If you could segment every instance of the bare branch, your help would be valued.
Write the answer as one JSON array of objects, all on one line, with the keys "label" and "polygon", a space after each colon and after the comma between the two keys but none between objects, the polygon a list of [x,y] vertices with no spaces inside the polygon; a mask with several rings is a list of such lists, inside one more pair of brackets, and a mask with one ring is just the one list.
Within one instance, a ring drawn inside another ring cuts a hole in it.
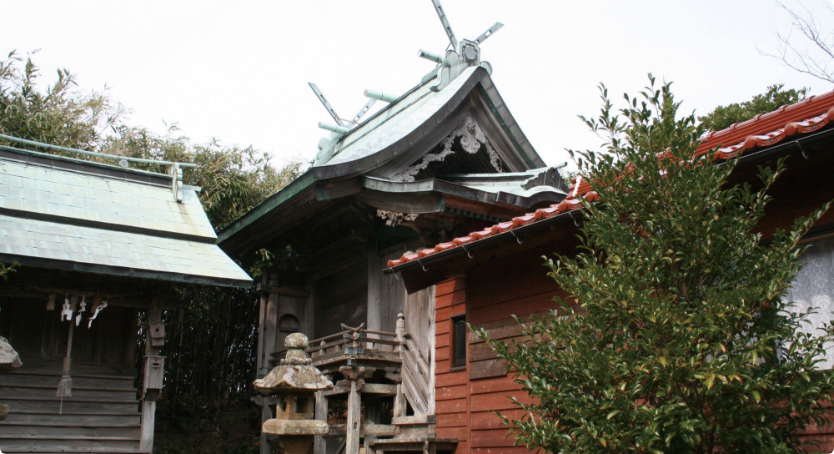
[{"label": "bare branch", "polygon": [[[791,29],[787,34],[777,33],[777,53],[771,53],[758,50],[763,55],[776,58],[795,71],[815,77],[819,79],[834,83],[834,70],[831,69],[831,65],[834,60],[834,41],[832,31],[824,32],[812,13],[804,4],[800,3],[801,10],[792,9],[780,2],[777,2],[780,7],[787,12],[791,19]],[[826,1],[825,6],[830,14],[834,17],[834,7]],[[797,32],[801,37],[794,37]]]}]

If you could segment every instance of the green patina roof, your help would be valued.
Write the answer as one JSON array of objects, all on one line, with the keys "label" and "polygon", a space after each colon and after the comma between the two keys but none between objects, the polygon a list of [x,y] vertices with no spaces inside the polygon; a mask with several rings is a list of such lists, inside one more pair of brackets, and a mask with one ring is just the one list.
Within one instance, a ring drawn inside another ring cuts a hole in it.
[{"label": "green patina roof", "polygon": [[39,153],[4,148],[0,154],[0,262],[16,261],[26,266],[83,271],[103,274],[227,286],[250,286],[251,278],[216,245],[216,235],[200,203],[195,188],[184,187],[182,202],[175,202],[169,176],[121,169],[117,167]]},{"label": "green patina roof", "polygon": [[[257,233],[256,224],[264,222],[272,211],[291,201],[311,187],[324,182],[366,174],[387,164],[415,152],[413,145],[427,137],[441,124],[451,125],[450,119],[454,111],[462,106],[474,91],[482,97],[489,112],[494,116],[512,144],[505,158],[514,158],[521,172],[545,165],[515,121],[492,81],[488,70],[478,66],[472,66],[465,69],[447,85],[438,90],[433,90],[439,79],[435,77],[428,79],[343,135],[332,134],[330,143],[323,147],[313,166],[302,176],[239,218],[220,232],[219,241],[228,250],[237,252],[236,243]],[[514,184],[510,183],[501,188],[482,186],[478,190],[497,194],[501,192],[523,198],[535,197],[541,189],[526,191],[511,188]],[[422,156],[414,154],[403,166],[407,166]]]}]

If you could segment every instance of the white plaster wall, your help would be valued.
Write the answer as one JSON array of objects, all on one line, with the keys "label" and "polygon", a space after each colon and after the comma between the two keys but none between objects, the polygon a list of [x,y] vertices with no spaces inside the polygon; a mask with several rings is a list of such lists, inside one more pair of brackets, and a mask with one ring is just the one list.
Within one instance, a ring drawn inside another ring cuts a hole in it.
[{"label": "white plaster wall", "polygon": [[[834,237],[813,242],[801,258],[804,265],[797,276],[788,292],[787,299],[794,302],[796,311],[803,312],[810,307],[816,307],[818,312],[810,317],[812,324],[803,328],[804,331],[819,334],[817,327],[832,320],[832,311],[834,311]],[[827,345],[826,363],[819,364],[821,368],[834,368],[834,345]]]}]

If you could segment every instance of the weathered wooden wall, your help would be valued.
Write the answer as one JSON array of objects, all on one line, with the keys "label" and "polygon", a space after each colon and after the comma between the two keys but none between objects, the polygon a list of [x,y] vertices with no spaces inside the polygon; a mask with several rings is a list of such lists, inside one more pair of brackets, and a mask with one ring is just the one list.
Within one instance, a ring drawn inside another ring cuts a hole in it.
[{"label": "weathered wooden wall", "polygon": [[[63,295],[58,296],[54,310],[46,311],[46,298],[0,296],[0,335],[8,338],[19,352],[31,361],[61,359],[65,355],[69,326],[69,322],[60,322],[60,314]],[[86,317],[74,331],[73,360],[78,363],[105,364],[130,368],[135,366],[136,331],[135,327],[138,315],[137,309],[112,305],[101,311],[91,327],[87,327],[88,321]],[[92,301],[88,301],[88,311],[91,311]]]},{"label": "weathered wooden wall", "polygon": [[353,327],[367,322],[368,274],[368,264],[364,261],[357,266],[350,267],[331,274],[316,281],[314,290],[315,298],[315,324],[313,328],[313,337],[318,338],[340,332],[342,323]]},{"label": "weathered wooden wall", "polygon": [[406,296],[406,291],[401,279],[394,275],[386,275],[381,272],[389,260],[399,258],[406,250],[405,246],[401,246],[379,253],[373,250],[369,251],[368,268],[368,302],[367,325],[368,329],[378,331],[395,332],[397,315],[404,311],[404,303]]}]

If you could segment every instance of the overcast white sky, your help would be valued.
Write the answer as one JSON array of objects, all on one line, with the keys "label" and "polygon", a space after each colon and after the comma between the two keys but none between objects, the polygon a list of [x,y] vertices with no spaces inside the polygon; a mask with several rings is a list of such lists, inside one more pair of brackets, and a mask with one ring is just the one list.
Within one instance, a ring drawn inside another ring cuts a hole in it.
[{"label": "overcast white sky", "polygon": [[[417,57],[418,48],[442,53],[448,41],[429,0],[173,1],[76,1],[0,0],[0,51],[4,55],[13,49],[23,53],[40,48],[35,60],[49,79],[58,66],[75,72],[82,87],[101,90],[106,84],[114,98],[131,108],[130,122],[164,132],[163,121],[179,123],[183,133],[200,143],[215,137],[228,144],[251,145],[277,156],[275,165],[292,156],[313,159],[319,138],[327,135],[315,125],[330,119],[306,84],[315,81],[342,117],[352,117],[366,101],[361,92],[367,88],[400,94],[415,85],[434,64]],[[549,165],[566,160],[565,148],[597,148],[601,142],[575,117],[579,114],[594,115],[599,109],[597,83],[606,82],[612,94],[634,93],[645,85],[647,72],[672,81],[686,109],[706,113],[719,104],[746,100],[777,82],[792,87],[811,86],[813,94],[825,93],[834,87],[786,68],[777,60],[759,55],[758,48],[775,50],[775,33],[790,29],[787,14],[772,0],[624,1],[444,0],[444,6],[457,37],[473,39],[498,20],[506,26],[482,45],[484,59],[493,63],[495,83],[529,140]],[[805,0],[822,18],[823,4]]]}]

